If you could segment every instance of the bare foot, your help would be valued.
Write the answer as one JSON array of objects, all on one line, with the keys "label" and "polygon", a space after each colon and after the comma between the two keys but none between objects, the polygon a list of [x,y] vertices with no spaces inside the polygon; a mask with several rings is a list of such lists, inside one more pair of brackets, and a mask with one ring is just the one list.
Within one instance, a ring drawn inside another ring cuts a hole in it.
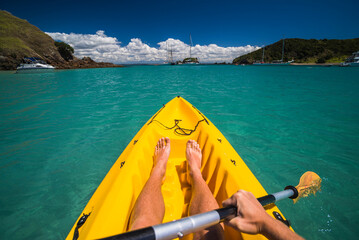
[{"label": "bare foot", "polygon": [[198,143],[194,140],[189,140],[187,143],[186,153],[186,157],[188,162],[189,172],[190,177],[194,177],[192,176],[196,174],[201,174],[201,165],[202,155],[200,147]]},{"label": "bare foot", "polygon": [[166,169],[167,163],[170,153],[170,139],[166,137],[167,138],[161,138],[159,139],[155,148],[154,157],[154,169],[156,169],[160,170],[161,174],[164,176]]}]

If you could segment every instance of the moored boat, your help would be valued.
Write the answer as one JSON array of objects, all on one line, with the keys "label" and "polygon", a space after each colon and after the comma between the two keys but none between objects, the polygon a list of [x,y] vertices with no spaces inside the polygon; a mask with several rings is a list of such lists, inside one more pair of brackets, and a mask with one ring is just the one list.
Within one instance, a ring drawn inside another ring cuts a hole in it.
[{"label": "moored boat", "polygon": [[285,43],[283,38],[282,49],[282,56],[281,60],[275,60],[271,62],[264,62],[264,55],[265,47],[262,48],[263,52],[262,53],[262,60],[259,62],[254,62],[253,65],[258,66],[287,66],[294,62],[294,59],[290,60],[292,61],[285,62],[283,61],[284,57],[284,49]]},{"label": "moored boat", "polygon": [[[135,202],[150,174],[152,169],[154,148],[159,138],[168,136],[171,140],[171,151],[167,167],[166,177],[162,187],[162,192],[165,204],[165,211],[164,222],[168,222],[188,216],[188,208],[191,197],[191,186],[187,181],[187,170],[185,154],[186,142],[190,139],[196,140],[202,148],[202,163],[201,172],[213,195],[219,204],[240,189],[250,191],[257,197],[268,195],[266,191],[224,136],[199,110],[181,97],[176,97],[164,106],[148,120],[127,146],[108,173],[89,201],[71,230],[67,239],[98,239],[118,234],[129,230],[129,222]],[[225,235],[227,239],[267,239],[261,235],[251,235],[240,233],[230,228],[225,228]],[[280,211],[274,203],[266,207],[266,211],[273,217],[276,212],[281,215]],[[81,218],[85,220],[78,228],[77,223]],[[193,234],[188,234],[184,239],[191,239]],[[78,238],[73,237],[78,234]]]},{"label": "moored boat", "polygon": [[17,73],[31,73],[50,72],[52,71],[56,68],[38,58],[24,58],[24,63],[21,63],[17,68],[16,74]]},{"label": "moored boat", "polygon": [[172,45],[171,45],[169,50],[168,45],[166,41],[166,44],[167,54],[168,52],[167,61],[163,64],[167,65],[165,64],[170,65],[176,65],[176,64],[173,59],[173,52]]},{"label": "moored boat", "polygon": [[356,52],[354,52],[349,58],[348,57],[344,63],[340,63],[342,64],[339,66],[347,67],[345,66],[359,67],[359,51]]},{"label": "moored boat", "polygon": [[199,64],[199,62],[198,58],[194,57],[192,57],[192,53],[191,49],[193,46],[192,38],[191,37],[191,33],[189,36],[189,57],[184,59],[182,62],[183,64],[190,65],[194,65]]}]

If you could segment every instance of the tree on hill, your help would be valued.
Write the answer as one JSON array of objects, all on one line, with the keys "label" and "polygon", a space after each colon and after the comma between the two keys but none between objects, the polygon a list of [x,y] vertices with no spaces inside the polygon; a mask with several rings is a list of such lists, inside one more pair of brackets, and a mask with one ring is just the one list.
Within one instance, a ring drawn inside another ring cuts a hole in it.
[{"label": "tree on hill", "polygon": [[199,63],[198,58],[192,58],[194,57],[190,58],[185,58],[183,61],[183,63],[192,62]]},{"label": "tree on hill", "polygon": [[55,46],[57,47],[58,51],[64,60],[68,61],[73,59],[73,56],[74,50],[71,46],[64,42],[55,42]]}]

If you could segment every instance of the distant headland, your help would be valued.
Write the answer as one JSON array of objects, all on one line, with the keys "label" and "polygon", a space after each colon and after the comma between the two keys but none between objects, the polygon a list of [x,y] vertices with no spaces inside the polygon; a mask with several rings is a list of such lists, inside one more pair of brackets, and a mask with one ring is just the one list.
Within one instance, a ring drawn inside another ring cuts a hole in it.
[{"label": "distant headland", "polygon": [[[306,40],[308,39],[290,38],[292,39],[285,39],[283,61],[286,62],[294,60],[294,65],[307,64],[332,64],[330,63],[338,64],[343,62],[355,52],[359,50],[359,38],[342,40],[332,39],[323,39],[319,40],[313,39]],[[282,40],[279,41],[264,47],[264,52],[263,48],[238,57],[233,60],[233,64],[252,64],[256,62],[272,62],[282,58],[283,44]]]},{"label": "distant headland", "polygon": [[56,42],[49,36],[36,27],[25,20],[16,17],[6,11],[0,10],[0,70],[15,70],[25,57],[34,57],[39,58],[58,69],[90,68],[121,67],[121,65],[117,65],[112,63],[96,62],[89,57],[85,57],[81,59],[76,58],[73,54],[74,50],[70,46],[65,43],[60,43]]}]

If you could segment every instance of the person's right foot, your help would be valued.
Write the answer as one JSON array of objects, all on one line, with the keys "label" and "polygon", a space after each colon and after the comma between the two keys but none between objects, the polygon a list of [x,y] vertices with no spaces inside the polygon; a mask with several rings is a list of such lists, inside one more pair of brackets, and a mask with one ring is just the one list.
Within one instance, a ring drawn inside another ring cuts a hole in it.
[{"label": "person's right foot", "polygon": [[201,165],[202,155],[200,147],[198,143],[194,140],[189,140],[187,143],[186,152],[186,156],[188,164],[189,176],[192,178],[194,174],[201,174]]}]

